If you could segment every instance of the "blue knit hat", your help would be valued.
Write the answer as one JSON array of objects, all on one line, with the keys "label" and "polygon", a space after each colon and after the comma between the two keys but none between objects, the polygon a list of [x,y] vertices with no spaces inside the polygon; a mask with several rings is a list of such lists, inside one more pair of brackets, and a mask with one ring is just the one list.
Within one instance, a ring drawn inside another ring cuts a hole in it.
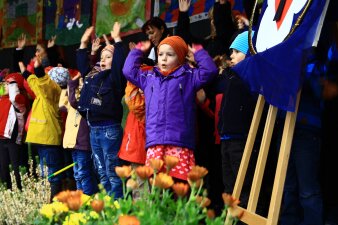
[{"label": "blue knit hat", "polygon": [[[230,49],[235,49],[245,54],[247,53],[249,48],[248,41],[248,31],[246,31],[237,35],[237,36],[233,42],[232,43],[230,47]],[[252,31],[252,36],[254,33],[254,31]]]}]

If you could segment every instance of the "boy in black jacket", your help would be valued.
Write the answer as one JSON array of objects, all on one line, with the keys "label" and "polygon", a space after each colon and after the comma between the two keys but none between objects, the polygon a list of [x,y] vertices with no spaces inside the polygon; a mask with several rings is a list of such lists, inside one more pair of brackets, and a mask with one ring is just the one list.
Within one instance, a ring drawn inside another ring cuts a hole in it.
[{"label": "boy in black jacket", "polygon": [[[222,74],[218,86],[222,86],[223,96],[219,113],[219,118],[218,129],[221,139],[222,168],[223,182],[226,193],[232,194],[237,175],[241,161],[245,145],[257,98],[251,94],[249,89],[238,76],[230,69],[225,69]],[[248,32],[246,31],[238,35],[231,45],[229,50],[232,50],[231,57],[231,67],[245,59],[248,48]],[[250,189],[249,179],[246,179],[244,184],[242,193],[240,197],[241,204],[244,208],[247,205]],[[250,170],[250,167],[247,172],[251,174]]]}]

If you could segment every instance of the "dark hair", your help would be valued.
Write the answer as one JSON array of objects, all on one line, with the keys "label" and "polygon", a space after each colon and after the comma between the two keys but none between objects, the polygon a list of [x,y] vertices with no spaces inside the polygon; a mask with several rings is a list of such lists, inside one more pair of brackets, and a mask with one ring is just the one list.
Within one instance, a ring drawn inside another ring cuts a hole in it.
[{"label": "dark hair", "polygon": [[143,33],[146,33],[146,31],[148,28],[148,27],[152,26],[157,28],[160,29],[164,28],[161,39],[163,39],[163,37],[167,37],[169,34],[169,30],[166,25],[164,21],[161,18],[157,17],[153,17],[146,21],[142,28]]}]

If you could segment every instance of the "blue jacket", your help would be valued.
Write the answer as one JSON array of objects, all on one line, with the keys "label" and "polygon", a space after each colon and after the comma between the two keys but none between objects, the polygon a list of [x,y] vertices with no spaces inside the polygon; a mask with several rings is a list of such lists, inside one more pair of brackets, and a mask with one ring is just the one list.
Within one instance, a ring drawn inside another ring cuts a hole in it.
[{"label": "blue jacket", "polygon": [[146,148],[156,145],[171,145],[195,149],[195,141],[196,105],[195,100],[196,92],[204,85],[213,79],[217,74],[217,68],[212,59],[205,50],[200,50],[195,53],[195,59],[199,68],[191,68],[188,64],[184,64],[172,73],[167,76],[162,75],[157,67],[146,71],[140,69],[142,58],[142,51],[135,49],[129,53],[124,66],[123,72],[127,79],[143,90],[145,95],[146,117]]},{"label": "blue jacket", "polygon": [[123,112],[121,101],[122,97],[123,97],[126,84],[126,80],[122,74],[122,68],[126,57],[126,53],[124,48],[122,42],[114,43],[115,48],[113,57],[112,68],[108,70],[101,71],[93,76],[85,76],[90,72],[89,59],[87,53],[87,49],[79,49],[77,52],[77,66],[84,80],[84,85],[82,89],[77,109],[82,116],[86,118],[90,122],[111,121],[114,123],[121,123]]}]

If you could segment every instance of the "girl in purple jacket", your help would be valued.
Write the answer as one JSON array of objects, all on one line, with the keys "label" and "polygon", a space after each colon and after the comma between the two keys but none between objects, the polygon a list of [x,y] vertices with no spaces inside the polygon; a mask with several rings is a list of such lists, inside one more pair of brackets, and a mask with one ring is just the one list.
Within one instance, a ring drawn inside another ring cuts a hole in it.
[{"label": "girl in purple jacket", "polygon": [[[144,91],[146,106],[146,146],[147,152],[146,165],[149,165],[149,159],[154,158],[162,159],[167,155],[174,156],[179,158],[179,163],[170,171],[170,175],[175,178],[183,180],[187,180],[187,174],[195,164],[195,160],[193,152],[195,148],[195,119],[196,105],[195,100],[196,92],[204,85],[213,79],[217,73],[217,68],[212,59],[201,45],[194,45],[190,49],[181,37],[175,36],[170,36],[161,41],[158,47],[158,64],[150,70],[140,70],[143,54],[150,47],[150,43],[139,43],[129,54],[124,65],[123,72],[127,79]],[[191,68],[186,62],[186,58],[189,49],[193,54],[197,63],[197,68]]]}]

